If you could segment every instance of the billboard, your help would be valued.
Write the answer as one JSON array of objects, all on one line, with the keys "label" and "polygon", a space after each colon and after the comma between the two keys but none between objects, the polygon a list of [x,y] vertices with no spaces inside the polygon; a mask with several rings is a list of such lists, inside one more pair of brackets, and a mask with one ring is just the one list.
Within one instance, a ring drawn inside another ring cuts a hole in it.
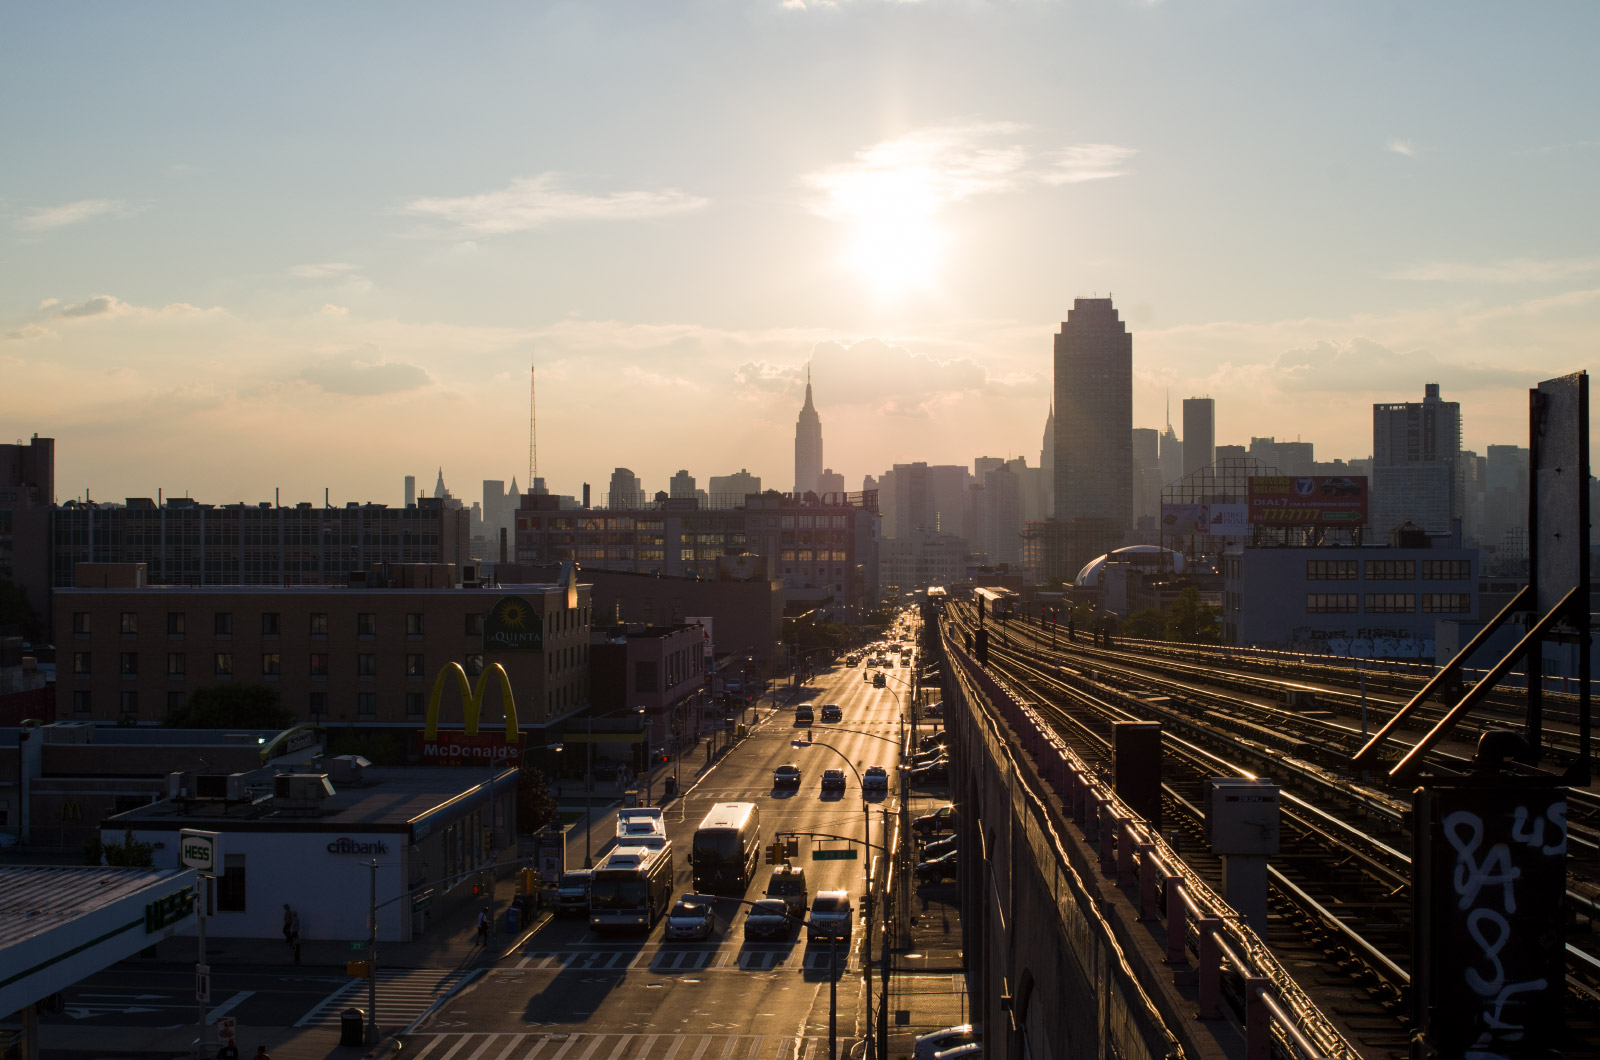
[{"label": "billboard", "polygon": [[497,601],[485,616],[482,643],[484,651],[543,651],[543,616],[524,597],[508,596]]},{"label": "billboard", "polygon": [[1364,476],[1251,476],[1248,481],[1248,502],[1249,522],[1253,525],[1359,527],[1368,521],[1368,479]]},{"label": "billboard", "polygon": [[[509,675],[499,663],[493,663],[480,674],[475,684],[469,680],[460,663],[450,662],[440,669],[433,684],[420,743],[423,765],[518,765],[522,754],[522,739]],[[440,733],[438,727],[443,691],[453,675],[462,699],[464,732]],[[482,732],[479,725],[484,697],[491,676],[498,678],[505,721],[503,732],[492,731]]]},{"label": "billboard", "polygon": [[1164,533],[1236,536],[1249,536],[1249,509],[1246,504],[1232,503],[1177,503],[1163,502],[1162,507],[1161,529]]}]

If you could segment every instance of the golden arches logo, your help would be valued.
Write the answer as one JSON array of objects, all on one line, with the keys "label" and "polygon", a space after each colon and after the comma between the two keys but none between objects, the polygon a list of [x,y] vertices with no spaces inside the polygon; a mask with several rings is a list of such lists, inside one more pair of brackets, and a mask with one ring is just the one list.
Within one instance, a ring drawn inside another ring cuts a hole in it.
[{"label": "golden arches logo", "polygon": [[475,685],[469,679],[463,667],[458,663],[452,661],[440,669],[433,684],[426,715],[424,739],[429,741],[436,740],[442,695],[450,676],[455,675],[463,706],[463,715],[465,734],[478,734],[483,697],[491,674],[498,676],[505,721],[505,734],[508,741],[519,740],[520,733],[512,688],[507,672],[500,663],[492,663],[479,675]]}]

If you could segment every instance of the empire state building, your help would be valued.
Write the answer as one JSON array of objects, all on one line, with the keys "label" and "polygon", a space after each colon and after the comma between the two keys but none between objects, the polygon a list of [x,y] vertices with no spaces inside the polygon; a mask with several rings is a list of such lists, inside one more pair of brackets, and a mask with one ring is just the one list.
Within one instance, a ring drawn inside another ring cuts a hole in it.
[{"label": "empire state building", "polygon": [[808,365],[804,406],[798,415],[795,438],[795,494],[802,494],[817,491],[819,475],[823,469],[823,446],[820,419],[814,407],[810,377],[810,370]]}]

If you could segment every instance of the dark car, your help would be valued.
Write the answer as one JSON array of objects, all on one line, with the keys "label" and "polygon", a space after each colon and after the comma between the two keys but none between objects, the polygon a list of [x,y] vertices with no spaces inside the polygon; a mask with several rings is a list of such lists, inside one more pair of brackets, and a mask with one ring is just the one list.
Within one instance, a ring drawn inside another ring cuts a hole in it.
[{"label": "dark car", "polygon": [[842,720],[842,710],[839,705],[830,703],[823,706],[820,719],[824,722],[837,722]]},{"label": "dark car", "polygon": [[959,838],[957,834],[953,833],[945,838],[929,842],[923,849],[923,856],[925,860],[931,860],[957,849]]},{"label": "dark car", "polygon": [[954,880],[957,876],[957,864],[958,852],[953,849],[939,856],[928,859],[916,865],[915,872],[919,882],[939,882],[945,880]]},{"label": "dark car", "polygon": [[874,687],[879,688],[886,687],[886,677],[881,671],[873,674],[873,683]]},{"label": "dark car", "polygon": [[957,826],[957,820],[955,808],[949,804],[914,819],[912,823],[915,830],[925,837],[955,831]]},{"label": "dark car", "polygon": [[823,771],[820,788],[824,791],[835,790],[842,791],[846,790],[846,781],[844,771],[838,768],[828,768]]},{"label": "dark car", "polygon": [[802,773],[798,766],[791,764],[785,764],[775,768],[773,776],[773,784],[775,788],[789,787],[798,789],[801,785]]},{"label": "dark car", "polygon": [[919,753],[946,747],[947,733],[941,732],[922,737],[919,742],[918,747]]},{"label": "dark car", "polygon": [[1331,477],[1322,484],[1320,492],[1325,496],[1358,496],[1362,491],[1362,487],[1347,477]]},{"label": "dark car", "polygon": [[796,708],[795,713],[795,720],[796,724],[809,724],[813,722],[814,718],[814,711],[812,707],[808,705],[803,705]]},{"label": "dark car", "polygon": [[753,903],[747,914],[745,922],[745,937],[760,939],[787,939],[797,921],[790,916],[789,906],[781,899],[762,899]]},{"label": "dark car", "polygon": [[937,762],[910,770],[909,777],[912,784],[934,785],[948,783],[948,763],[942,760]]},{"label": "dark car", "polygon": [[805,913],[810,895],[804,867],[788,864],[777,866],[770,879],[764,897],[783,902],[792,916],[801,916]]}]

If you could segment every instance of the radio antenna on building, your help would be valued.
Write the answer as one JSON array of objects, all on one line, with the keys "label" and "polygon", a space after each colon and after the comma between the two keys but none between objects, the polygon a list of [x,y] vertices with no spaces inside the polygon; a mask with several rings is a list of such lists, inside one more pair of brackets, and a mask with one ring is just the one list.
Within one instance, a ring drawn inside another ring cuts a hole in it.
[{"label": "radio antenna on building", "polygon": [[528,491],[533,493],[537,472],[536,419],[536,367],[530,363],[530,410]]}]

